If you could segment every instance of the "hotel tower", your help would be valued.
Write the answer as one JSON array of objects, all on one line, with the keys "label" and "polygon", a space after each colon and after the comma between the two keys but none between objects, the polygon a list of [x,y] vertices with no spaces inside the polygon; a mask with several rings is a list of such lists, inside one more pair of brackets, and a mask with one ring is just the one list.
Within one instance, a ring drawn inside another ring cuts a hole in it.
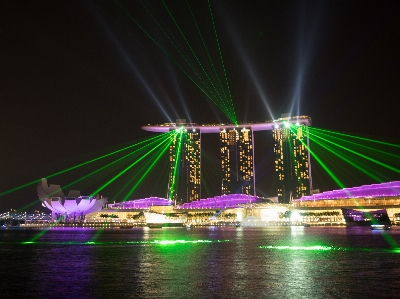
[{"label": "hotel tower", "polygon": [[299,198],[305,195],[309,195],[312,188],[310,156],[309,151],[308,126],[312,124],[309,116],[283,116],[277,120],[258,123],[234,124],[220,124],[198,125],[194,123],[186,123],[186,119],[179,119],[174,123],[167,123],[155,125],[142,126],[143,130],[160,133],[170,132],[171,142],[169,156],[170,167],[168,193],[167,197],[179,204],[194,201],[201,199],[201,134],[212,133],[220,135],[220,147],[222,179],[221,194],[238,194],[255,195],[254,146],[254,131],[272,131],[274,143],[275,163],[275,177],[276,193],[270,196],[278,196],[279,203],[288,203],[293,199]]},{"label": "hotel tower", "polygon": [[221,165],[222,167],[222,194],[239,194],[254,195],[254,180],[253,157],[253,134],[251,129],[247,128],[234,128],[232,129],[221,129],[220,134]]},{"label": "hotel tower", "polygon": [[169,179],[168,198],[180,204],[185,202],[189,202],[199,200],[201,195],[201,150],[200,152],[201,136],[199,130],[193,130],[188,133],[186,129],[182,131],[184,132],[172,133],[170,137],[171,138],[170,153],[169,157],[170,167]]},{"label": "hotel tower", "polygon": [[[281,203],[288,203],[293,199],[300,198],[305,195],[309,195],[312,187],[311,182],[311,175],[310,154],[308,150],[309,146],[308,131],[308,126],[304,124],[292,124],[285,122],[280,126],[276,126],[273,131],[275,162],[275,182],[277,189],[278,201]],[[285,117],[278,120],[285,120]]]}]

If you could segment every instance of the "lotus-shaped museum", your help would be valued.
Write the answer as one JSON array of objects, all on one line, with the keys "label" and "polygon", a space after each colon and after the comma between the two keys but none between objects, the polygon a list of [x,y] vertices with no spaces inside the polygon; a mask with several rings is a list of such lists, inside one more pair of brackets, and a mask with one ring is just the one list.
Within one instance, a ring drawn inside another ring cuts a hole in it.
[{"label": "lotus-shaped museum", "polygon": [[101,210],[107,201],[107,198],[99,198],[99,196],[81,196],[79,190],[70,190],[66,197],[59,185],[47,185],[47,179],[43,179],[38,184],[37,189],[38,195],[42,203],[42,205],[52,211],[52,219],[58,219],[63,218],[66,220],[70,219],[73,220],[83,220],[87,214]]}]

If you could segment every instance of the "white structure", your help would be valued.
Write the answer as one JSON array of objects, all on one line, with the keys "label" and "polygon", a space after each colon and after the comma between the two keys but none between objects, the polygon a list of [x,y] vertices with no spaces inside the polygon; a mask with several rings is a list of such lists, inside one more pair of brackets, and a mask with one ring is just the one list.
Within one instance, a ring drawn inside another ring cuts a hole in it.
[{"label": "white structure", "polygon": [[59,185],[47,185],[47,179],[43,178],[38,184],[37,189],[38,195],[42,203],[42,205],[52,211],[52,218],[57,220],[62,219],[69,221],[83,220],[87,214],[101,210],[107,201],[107,198],[102,198],[90,196],[81,196],[79,190],[70,190],[67,197],[65,196]]}]

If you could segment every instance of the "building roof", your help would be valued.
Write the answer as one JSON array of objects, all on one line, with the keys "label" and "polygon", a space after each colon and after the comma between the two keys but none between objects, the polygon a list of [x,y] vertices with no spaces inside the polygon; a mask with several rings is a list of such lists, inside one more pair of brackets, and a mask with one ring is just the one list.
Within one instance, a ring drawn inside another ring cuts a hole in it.
[{"label": "building roof", "polygon": [[254,131],[259,131],[272,130],[278,127],[282,127],[286,125],[286,124],[311,125],[311,118],[308,116],[295,116],[293,117],[280,118],[276,120],[256,123],[242,123],[237,125],[233,124],[202,124],[200,125],[196,123],[183,123],[179,122],[173,123],[168,123],[152,125],[142,126],[143,130],[160,133],[167,132],[177,129],[184,128],[189,131],[190,130],[199,131],[202,133],[219,133],[223,129],[241,129],[250,128]]},{"label": "building roof", "polygon": [[293,200],[293,202],[323,200],[337,199],[356,198],[380,197],[389,196],[400,196],[400,181],[393,181],[379,184],[365,185],[357,187],[347,188],[319,193],[307,196],[304,196],[300,199]]}]

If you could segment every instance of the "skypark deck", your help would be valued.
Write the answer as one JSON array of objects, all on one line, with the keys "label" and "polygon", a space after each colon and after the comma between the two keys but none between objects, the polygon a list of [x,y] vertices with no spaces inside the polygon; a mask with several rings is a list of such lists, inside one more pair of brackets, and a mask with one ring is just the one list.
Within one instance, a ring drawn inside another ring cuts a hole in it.
[{"label": "skypark deck", "polygon": [[226,129],[244,129],[242,128],[252,129],[252,131],[265,131],[272,130],[293,124],[296,125],[304,125],[311,126],[311,118],[308,116],[293,116],[295,117],[280,118],[276,120],[257,123],[242,123],[237,125],[233,124],[204,124],[200,125],[195,123],[168,123],[153,125],[142,126],[141,128],[146,131],[161,133],[168,132],[175,129],[184,128],[187,130],[200,131],[200,133],[220,133],[221,130]]}]

